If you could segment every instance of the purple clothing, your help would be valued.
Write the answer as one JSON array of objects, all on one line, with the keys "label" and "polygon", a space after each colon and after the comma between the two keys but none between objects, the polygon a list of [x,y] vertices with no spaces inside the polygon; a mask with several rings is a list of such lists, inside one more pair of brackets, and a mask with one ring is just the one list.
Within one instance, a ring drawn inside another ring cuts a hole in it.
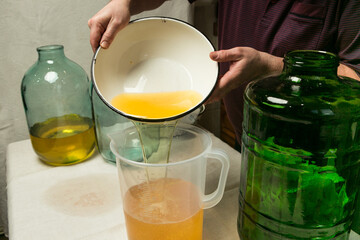
[{"label": "purple clothing", "polygon": [[[278,56],[283,57],[286,52],[299,49],[317,49],[332,52],[338,55],[343,63],[360,73],[360,0],[292,0],[219,0],[219,11],[218,15],[219,23],[219,49],[229,49],[234,47],[245,46],[249,47]],[[230,120],[235,130],[238,142],[241,142],[243,110],[243,93],[246,86],[244,85],[232,91],[224,98],[225,107]],[[220,63],[220,72],[221,75],[228,71],[229,63]]]}]

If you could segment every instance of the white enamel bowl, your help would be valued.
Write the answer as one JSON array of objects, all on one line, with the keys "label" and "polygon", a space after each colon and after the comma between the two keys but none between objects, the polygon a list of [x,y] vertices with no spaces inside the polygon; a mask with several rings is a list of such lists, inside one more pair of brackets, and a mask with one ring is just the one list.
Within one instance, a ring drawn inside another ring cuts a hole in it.
[{"label": "white enamel bowl", "polygon": [[[143,121],[160,121],[176,119],[189,114],[203,104],[212,92],[216,84],[218,76],[218,64],[209,58],[209,53],[215,49],[210,41],[200,32],[189,24],[176,19],[160,17],[152,17],[135,20],[131,22],[123,29],[118,33],[111,45],[108,49],[99,48],[96,52],[93,58],[91,72],[93,84],[96,91],[102,100],[112,109],[128,118]],[[140,117],[127,114],[116,109],[111,104],[111,100],[121,93],[146,93],[179,91],[182,90],[194,90],[198,92],[203,96],[201,100],[198,104],[188,111],[168,119],[141,119]]]}]

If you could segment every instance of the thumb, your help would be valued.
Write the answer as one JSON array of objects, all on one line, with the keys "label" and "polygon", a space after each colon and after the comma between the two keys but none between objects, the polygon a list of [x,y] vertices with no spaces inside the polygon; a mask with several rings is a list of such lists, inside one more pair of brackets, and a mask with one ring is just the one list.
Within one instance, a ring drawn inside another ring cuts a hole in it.
[{"label": "thumb", "polygon": [[229,62],[238,60],[241,58],[238,51],[237,52],[235,48],[231,49],[225,50],[214,51],[210,53],[210,58],[215,61],[220,62]]}]

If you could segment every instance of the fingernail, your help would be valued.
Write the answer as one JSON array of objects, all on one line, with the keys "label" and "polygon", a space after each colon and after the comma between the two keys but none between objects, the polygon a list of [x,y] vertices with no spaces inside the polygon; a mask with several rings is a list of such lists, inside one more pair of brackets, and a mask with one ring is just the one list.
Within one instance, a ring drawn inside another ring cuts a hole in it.
[{"label": "fingernail", "polygon": [[106,41],[102,41],[101,44],[100,44],[102,48],[108,48],[109,47],[109,43]]},{"label": "fingernail", "polygon": [[218,53],[216,52],[212,52],[211,55],[212,58],[216,60],[217,58],[218,60]]}]

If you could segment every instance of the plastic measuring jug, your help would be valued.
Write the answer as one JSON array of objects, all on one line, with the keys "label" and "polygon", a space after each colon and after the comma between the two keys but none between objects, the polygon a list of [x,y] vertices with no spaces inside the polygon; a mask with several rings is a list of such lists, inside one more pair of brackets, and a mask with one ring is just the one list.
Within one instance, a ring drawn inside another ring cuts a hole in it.
[{"label": "plastic measuring jug", "polygon": [[[212,141],[208,132],[191,125],[181,125],[176,128],[172,141],[170,155],[168,163],[159,164],[145,163],[142,158],[142,153],[139,136],[134,126],[123,131],[110,135],[111,140],[110,147],[116,158],[123,203],[128,239],[158,240],[165,239],[183,240],[202,239],[203,215],[203,209],[211,208],[222,199],[229,167],[229,158],[222,150],[212,149]],[[206,175],[206,167],[208,159],[218,160],[221,164],[220,176],[217,188],[213,193],[205,195]]]}]

